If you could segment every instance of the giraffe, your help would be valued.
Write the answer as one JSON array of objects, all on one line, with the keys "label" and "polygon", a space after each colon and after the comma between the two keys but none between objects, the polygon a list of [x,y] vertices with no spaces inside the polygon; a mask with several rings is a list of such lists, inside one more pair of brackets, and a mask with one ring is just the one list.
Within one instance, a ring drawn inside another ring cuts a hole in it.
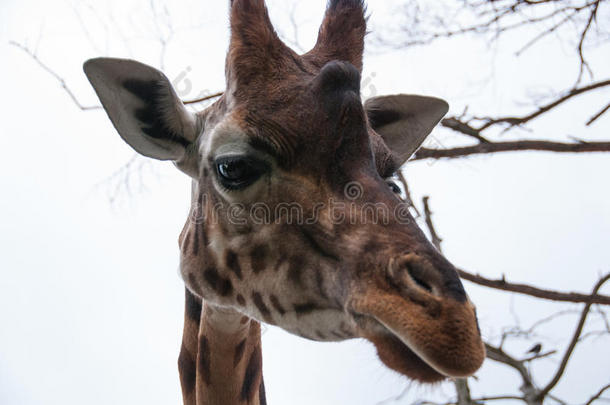
[{"label": "giraffe", "polygon": [[464,290],[454,266],[432,246],[409,213],[390,178],[409,159],[448,110],[446,102],[436,98],[403,94],[371,98],[362,103],[360,90],[366,24],[364,0],[329,0],[314,49],[300,56],[282,42],[272,27],[264,0],[230,0],[230,43],[226,61],[226,90],[223,96],[202,112],[194,113],[185,108],[164,73],[133,60],[98,58],[87,61],[83,68],[118,133],[136,152],[154,159],[169,161],[192,179],[191,212],[179,237],[180,273],[185,283],[185,313],[183,339],[178,362],[184,404],[193,405],[266,404],[262,371],[261,322],[277,326],[297,336],[318,341],[340,341],[362,337],[372,342],[383,365],[423,384],[472,375],[481,365],[485,356],[475,309]]}]

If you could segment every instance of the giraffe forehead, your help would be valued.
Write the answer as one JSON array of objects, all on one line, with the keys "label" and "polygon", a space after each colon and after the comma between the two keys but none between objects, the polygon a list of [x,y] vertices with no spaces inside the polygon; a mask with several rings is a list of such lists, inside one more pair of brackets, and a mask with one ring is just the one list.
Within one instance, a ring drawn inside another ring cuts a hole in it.
[{"label": "giraffe forehead", "polygon": [[[333,159],[336,149],[342,144],[340,140],[344,137],[349,138],[347,144],[369,143],[370,130],[359,94],[359,74],[357,70],[345,63],[333,62],[314,74],[292,75],[287,78],[277,78],[260,91],[234,103],[231,114],[236,122],[252,140],[265,147],[279,162],[281,166],[294,166],[305,161],[311,162],[313,155],[321,162],[328,162]],[[358,161],[365,156],[351,156]],[[351,154],[360,154],[358,150],[351,150]],[[346,69],[335,69],[338,66]],[[314,165],[314,169],[321,166]]]},{"label": "giraffe forehead", "polygon": [[200,153],[204,158],[213,156],[219,153],[242,152],[247,148],[249,137],[238,119],[230,115],[209,129],[209,133],[204,139],[200,146]]}]

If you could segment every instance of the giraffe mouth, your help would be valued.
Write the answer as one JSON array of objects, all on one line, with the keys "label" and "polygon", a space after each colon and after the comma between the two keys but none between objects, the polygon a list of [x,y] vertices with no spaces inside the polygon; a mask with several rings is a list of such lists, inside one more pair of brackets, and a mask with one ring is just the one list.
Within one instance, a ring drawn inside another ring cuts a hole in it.
[{"label": "giraffe mouth", "polygon": [[460,378],[472,375],[479,369],[485,358],[485,349],[482,342],[473,306],[468,301],[462,302],[446,300],[432,311],[430,306],[419,305],[392,294],[381,294],[352,301],[352,314],[359,330],[359,336],[364,337],[375,345],[380,359],[386,366],[414,380],[424,383],[432,383],[441,381],[449,377]]},{"label": "giraffe mouth", "polygon": [[393,335],[389,335],[378,338],[371,339],[377,350],[378,355],[381,361],[388,367],[410,378],[423,383],[435,383],[444,380],[448,377],[438,372],[419,356],[408,346],[402,342],[399,338]]},{"label": "giraffe mouth", "polygon": [[402,339],[386,328],[374,318],[367,316],[361,315],[357,317],[357,322],[360,326],[361,336],[370,341],[375,346],[379,358],[385,366],[413,380],[423,383],[436,383],[444,380],[448,377],[438,371],[421,357],[408,345],[404,343]]}]

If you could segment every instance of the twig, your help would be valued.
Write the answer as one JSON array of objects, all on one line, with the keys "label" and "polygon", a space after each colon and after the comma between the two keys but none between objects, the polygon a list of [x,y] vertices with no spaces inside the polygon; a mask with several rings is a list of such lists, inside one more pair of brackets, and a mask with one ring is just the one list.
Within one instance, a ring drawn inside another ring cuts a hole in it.
[{"label": "twig", "polygon": [[572,315],[581,311],[573,310],[564,310],[556,313],[545,318],[539,320],[533,323],[530,328],[525,331],[526,335],[530,335],[534,333],[537,328],[558,318],[565,315]]},{"label": "twig", "polygon": [[183,101],[183,104],[187,105],[191,104],[195,104],[199,103],[223,96],[224,92],[218,92],[204,97],[192,100]]},{"label": "twig", "polygon": [[393,403],[400,400],[406,396],[410,389],[412,384],[410,381],[399,394],[391,397],[382,401],[377,403],[376,405],[382,405],[390,403]]},{"label": "twig", "polygon": [[171,22],[171,17],[167,8],[163,6],[163,12],[162,16],[166,19],[165,23],[167,30],[167,35],[165,35],[159,23],[158,18],[161,14],[157,10],[155,3],[155,0],[150,0],[149,4],[153,18],[154,25],[157,32],[157,38],[161,46],[159,58],[159,63],[162,71],[165,67],[165,56],[167,52],[167,49],[175,34],[175,32]]},{"label": "twig", "polygon": [[596,121],[609,110],[610,110],[610,103],[598,113],[589,120],[586,124],[588,126],[592,125],[595,121]]},{"label": "twig", "polygon": [[429,196],[425,196],[423,199],[425,221],[430,233],[432,243],[440,253],[442,250],[441,246],[442,240],[438,235],[432,220],[432,213],[430,209],[429,202]]},{"label": "twig", "polygon": [[[14,41],[10,41],[9,44],[20,49],[27,54],[45,71],[55,78],[59,83],[63,90],[67,93],[78,108],[84,111],[97,110],[102,110],[102,106],[83,106],[72,90],[68,86],[64,78],[63,78],[39,59],[37,55],[25,46]],[[220,97],[225,93],[223,92],[218,92],[201,98],[182,101],[185,105],[201,103],[208,100]]]},{"label": "twig", "polygon": [[408,205],[413,208],[418,217],[422,216],[421,215],[419,211],[415,205],[412,198],[410,188],[408,182],[405,177],[402,171],[398,170],[396,175],[403,186],[405,193],[405,200]]},{"label": "twig", "polygon": [[610,80],[604,80],[579,88],[574,88],[565,93],[552,102],[540,107],[535,111],[527,115],[520,117],[504,117],[495,119],[491,119],[478,130],[481,132],[494,125],[505,123],[510,125],[512,127],[522,125],[532,120],[553,109],[575,97],[610,85]]},{"label": "twig", "polygon": [[[591,0],[580,3],[563,0],[495,0],[473,1],[465,0],[460,2],[460,13],[465,11],[470,14],[464,19],[456,12],[447,16],[439,14],[421,17],[418,7],[414,13],[404,9],[400,14],[411,17],[401,24],[401,33],[410,39],[399,44],[397,48],[406,48],[419,45],[425,45],[442,38],[446,39],[468,34],[489,36],[496,42],[502,36],[516,30],[530,28],[526,33],[532,36],[516,53],[517,57],[544,38],[552,34],[559,34],[570,25],[575,26],[578,31],[578,45],[575,46],[580,68],[576,84],[580,83],[586,70],[593,76],[594,75],[584,55],[587,40],[596,20],[600,4],[605,0]],[[461,20],[469,22],[464,26],[460,25]],[[587,12],[586,19],[578,18]],[[413,3],[417,6],[419,2],[409,2],[410,7]],[[441,27],[440,31],[429,27]],[[603,41],[608,41],[598,32]],[[381,44],[388,42],[380,38]],[[548,11],[550,5],[556,5]]]},{"label": "twig", "polygon": [[29,48],[17,42],[13,41],[9,41],[9,44],[16,47],[21,50],[27,54],[45,71],[56,79],[59,83],[62,89],[67,93],[74,103],[78,108],[84,111],[98,110],[103,108],[100,106],[86,106],[82,105],[70,88],[68,86],[66,82],[59,74],[54,71],[39,59],[36,53],[32,52]]},{"label": "twig", "polygon": [[505,396],[482,397],[482,398],[473,399],[473,402],[484,402],[502,400],[516,400],[523,401],[523,398],[515,396],[507,395],[503,395]]},{"label": "twig", "polygon": [[584,44],[592,24],[594,20],[595,21],[601,0],[598,0],[592,4],[592,11],[591,11],[586,24],[580,36],[579,44],[577,49],[580,60],[580,68],[578,77],[576,83],[575,87],[580,83],[586,69],[592,77],[593,73],[584,55]]},{"label": "twig", "polygon": [[587,401],[585,405],[589,405],[593,404],[596,400],[600,399],[603,394],[606,390],[610,389],[610,384],[608,384],[600,389],[600,391],[593,396],[591,398],[589,401]]}]

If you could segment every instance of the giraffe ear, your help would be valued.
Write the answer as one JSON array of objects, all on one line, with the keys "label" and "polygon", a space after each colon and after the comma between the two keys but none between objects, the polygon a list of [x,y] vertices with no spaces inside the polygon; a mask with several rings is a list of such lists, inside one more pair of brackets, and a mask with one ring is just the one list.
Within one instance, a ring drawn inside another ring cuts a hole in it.
[{"label": "giraffe ear", "polygon": [[436,98],[414,95],[395,95],[371,98],[364,103],[371,127],[382,137],[400,165],[404,164],[421,146],[427,137],[448,111],[449,107],[446,101]]},{"label": "giraffe ear", "polygon": [[196,115],[186,110],[166,76],[156,69],[138,62],[130,60],[106,58],[89,59],[84,65],[85,74],[94,88],[110,119],[122,138],[134,149],[142,155],[156,159],[178,161],[184,157],[187,149],[196,139],[199,133],[199,128]]}]

